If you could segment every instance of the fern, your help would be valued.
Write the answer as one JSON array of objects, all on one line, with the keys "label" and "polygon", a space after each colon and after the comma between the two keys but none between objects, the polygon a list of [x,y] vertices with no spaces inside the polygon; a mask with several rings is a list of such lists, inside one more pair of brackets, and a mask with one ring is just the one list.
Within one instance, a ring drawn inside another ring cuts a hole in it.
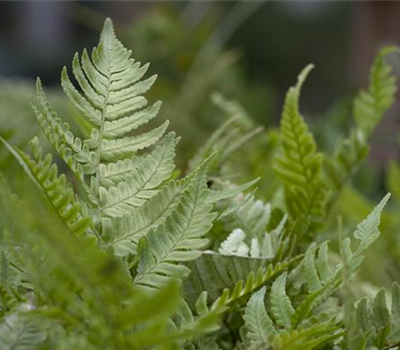
[{"label": "fern", "polygon": [[65,174],[58,176],[57,171],[57,166],[52,163],[52,157],[50,153],[43,159],[42,150],[36,137],[30,143],[34,158],[34,160],[21,151],[15,150],[3,139],[1,139],[6,146],[24,168],[25,171],[37,186],[42,189],[47,198],[61,218],[71,230],[75,234],[82,234],[91,225],[91,218],[84,216],[81,206],[76,200],[74,192],[67,182]]},{"label": "fern", "polygon": [[[385,47],[377,55],[370,70],[370,78],[368,91],[361,91],[354,101],[353,108],[353,114],[356,125],[350,133],[349,137],[343,140],[336,146],[334,155],[325,159],[325,167],[328,183],[339,193],[344,186],[355,172],[366,157],[369,151],[367,140],[392,104],[397,90],[396,79],[393,74],[392,67],[384,61],[387,55],[400,52],[397,47]],[[337,198],[336,194],[331,201],[332,203]]]},{"label": "fern", "polygon": [[392,53],[400,53],[400,51],[397,47],[389,46],[380,51],[375,60],[370,72],[370,83],[368,91],[361,91],[359,95],[354,102],[354,117],[357,124],[358,128],[364,132],[366,136],[369,136],[376,126],[384,114],[394,102],[394,96],[397,89],[396,84],[396,80],[392,73],[392,69],[385,61],[385,57]]},{"label": "fern", "polygon": [[211,229],[211,223],[215,217],[211,212],[212,205],[206,202],[207,192],[205,170],[203,166],[195,176],[182,196],[181,205],[177,207],[175,212],[166,220],[165,224],[158,227],[156,231],[149,232],[142,242],[138,254],[140,262],[138,270],[138,274],[135,279],[136,283],[144,285],[148,285],[157,287],[165,283],[165,277],[184,277],[190,272],[185,266],[175,266],[171,264],[183,261],[188,261],[196,259],[200,254],[197,250],[204,247],[207,242],[203,237]]},{"label": "fern", "polygon": [[308,74],[314,66],[308,65],[299,76],[296,86],[290,88],[287,94],[283,110],[281,122],[282,148],[281,155],[275,158],[274,163],[274,170],[285,186],[286,205],[294,218],[301,216],[309,217],[314,221],[320,221],[324,216],[324,203],[326,195],[326,189],[321,179],[322,154],[316,152],[316,145],[313,137],[303,119],[299,111],[299,100],[301,88]]},{"label": "fern", "polygon": [[[378,349],[397,349],[400,345],[399,320],[398,316],[399,312],[398,297],[400,296],[399,285],[395,282],[392,287],[391,295],[391,302],[388,306],[386,289],[380,289],[373,300],[369,298],[364,298],[356,303],[353,310],[356,316],[354,321],[357,328],[353,330],[346,323],[348,334],[345,345],[348,350],[350,345],[355,342],[357,338],[362,340],[357,340],[362,344],[360,349],[371,349],[374,347]],[[362,334],[357,334],[361,330]]]},{"label": "fern", "polygon": [[105,220],[110,217],[120,217],[143,205],[147,200],[157,193],[157,187],[169,177],[174,167],[173,163],[175,140],[173,134],[169,134],[162,143],[146,156],[134,156],[136,152],[152,145],[161,138],[166,128],[167,123],[148,132],[134,136],[125,135],[147,123],[155,117],[160,107],[160,102],[143,110],[148,101],[141,95],[149,89],[154,82],[155,77],[140,81],[147,69],[148,65],[142,66],[130,58],[130,53],[116,38],[111,21],[107,19],[102,33],[99,46],[92,51],[91,59],[85,50],[80,58],[75,54],[72,68],[74,76],[79,86],[79,91],[71,82],[65,67],[62,76],[62,85],[66,94],[81,116],[85,118],[92,126],[90,138],[82,140],[72,134],[68,125],[55,114],[38,81],[38,98],[41,106],[34,108],[43,130],[60,155],[81,182],[91,200],[91,211],[95,217],[94,228],[101,237]]},{"label": "fern", "polygon": [[[280,349],[313,349],[339,338],[344,334],[338,319],[332,318],[329,314],[319,313],[310,313],[329,298],[340,286],[343,282],[343,275],[345,266],[353,276],[358,270],[366,250],[379,235],[380,214],[389,197],[386,196],[357,228],[353,236],[361,242],[354,254],[349,249],[350,243],[346,244],[346,250],[344,254],[345,264],[340,264],[332,271],[329,265],[327,243],[322,244],[317,251],[316,245],[311,245],[305,255],[302,263],[305,281],[308,289],[308,294],[295,306],[286,291],[287,287],[287,272],[282,273],[273,283],[269,295],[270,311],[266,311],[264,301],[265,289],[260,290],[257,295],[252,297],[247,304],[244,319],[249,339],[254,343],[265,348]],[[377,307],[377,320],[381,319],[382,326],[387,327],[388,313],[383,310],[381,306]],[[377,300],[377,305],[382,305],[382,294]],[[257,315],[255,308],[257,304]]]},{"label": "fern", "polygon": [[265,289],[261,290],[250,299],[246,307],[244,318],[247,335],[254,349],[258,348],[273,349],[313,349],[333,341],[341,336],[343,332],[337,331],[341,328],[335,324],[335,320],[324,320],[324,316],[319,316],[319,323],[313,324],[305,324],[301,327],[295,326],[292,322],[295,312],[291,302],[286,293],[286,274],[284,273],[275,280],[270,291],[270,302],[271,308],[270,312],[275,321],[274,323],[265,308],[264,299]]},{"label": "fern", "polygon": [[[312,66],[307,66],[286,96],[280,128],[281,151],[264,169],[273,169],[280,184],[268,185],[271,196],[256,192],[246,193],[259,179],[236,185],[233,178],[244,175],[235,171],[234,155],[259,153],[253,143],[246,153],[241,150],[263,129],[254,127],[249,115],[239,104],[215,94],[213,101],[220,110],[232,118],[218,128],[193,159],[184,177],[175,168],[175,149],[179,141],[174,132],[165,133],[169,122],[155,123],[162,102],[149,103],[144,95],[155,81],[155,76],[144,79],[148,66],[135,61],[117,38],[111,21],[106,19],[98,47],[74,56],[71,69],[63,68],[61,84],[79,125],[70,124],[63,108],[54,108],[38,79],[33,111],[43,132],[58,155],[47,154],[35,136],[30,144],[30,155],[14,145],[8,136],[0,138],[5,148],[17,161],[33,185],[16,186],[16,195],[10,188],[13,182],[0,177],[0,350],[31,350],[166,349],[251,350],[394,349],[400,347],[400,288],[394,283],[391,297],[382,288],[371,302],[367,297],[354,304],[344,289],[360,270],[367,252],[380,235],[381,215],[390,195],[386,196],[355,229],[353,235],[343,239],[340,227],[339,242],[328,243],[334,236],[328,220],[333,202],[367,151],[367,139],[393,101],[396,86],[391,69],[384,61],[386,55],[398,49],[383,49],[372,66],[369,89],[356,98],[354,108],[356,126],[349,141],[338,148],[337,158],[330,158],[317,151],[316,142],[300,112],[299,103],[301,88]],[[392,166],[389,183],[395,195],[397,170]],[[269,132],[263,136],[278,141],[278,134]],[[269,158],[276,151],[273,147],[266,152]],[[354,290],[361,294],[362,288],[355,285]]]},{"label": "fern", "polygon": [[273,314],[277,324],[284,327],[291,328],[291,319],[293,316],[295,311],[287,295],[285,290],[286,282],[286,273],[277,278],[272,286],[271,293],[271,301],[270,299],[272,315]]},{"label": "fern", "polygon": [[266,288],[264,287],[257,292],[253,294],[248,303],[243,318],[246,324],[246,327],[248,331],[247,335],[251,342],[251,345],[255,347],[257,346],[261,347],[269,343],[269,338],[272,338],[277,332],[274,326],[272,321],[268,315],[265,308],[264,299],[266,292]]}]

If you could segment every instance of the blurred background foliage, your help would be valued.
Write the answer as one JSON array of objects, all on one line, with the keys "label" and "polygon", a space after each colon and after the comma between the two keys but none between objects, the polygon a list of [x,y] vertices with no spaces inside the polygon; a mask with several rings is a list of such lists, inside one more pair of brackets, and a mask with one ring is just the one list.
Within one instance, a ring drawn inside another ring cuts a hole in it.
[{"label": "blurred background foliage", "polygon": [[[23,148],[39,130],[30,105],[35,99],[35,77],[40,76],[46,85],[49,96],[59,114],[71,121],[75,119],[59,85],[60,72],[65,62],[71,62],[74,53],[95,45],[105,16],[112,17],[121,41],[133,50],[133,57],[142,62],[150,62],[150,73],[158,74],[158,81],[148,95],[148,99],[164,101],[160,116],[171,121],[171,129],[181,136],[177,161],[182,173],[191,167],[189,160],[197,153],[211,151],[204,148],[212,134],[220,141],[217,148],[225,159],[214,173],[223,178],[242,181],[260,177],[257,196],[267,201],[273,201],[280,196],[272,169],[272,161],[279,143],[278,125],[285,92],[305,65],[311,62],[317,66],[304,88],[301,102],[302,110],[321,150],[331,153],[337,143],[349,133],[352,117],[352,100],[358,90],[367,86],[369,65],[382,44],[400,44],[400,2],[276,1],[238,1],[220,2],[206,1],[152,2],[87,1],[63,2],[4,2],[0,3],[0,134],[13,144]],[[369,258],[364,272],[368,280],[379,285],[388,285],[391,278],[400,278],[400,228],[399,106],[397,100],[372,137],[370,156],[341,195],[329,222],[326,235],[334,240],[337,236],[337,216],[342,217],[345,229],[350,230],[367,214],[387,190],[393,191],[394,197],[384,217],[382,230],[384,238]],[[0,170],[18,183],[22,177],[11,157],[0,148]],[[399,73],[399,57],[390,57],[393,67]],[[227,123],[221,134],[215,131]],[[237,143],[229,144],[235,134]]]}]

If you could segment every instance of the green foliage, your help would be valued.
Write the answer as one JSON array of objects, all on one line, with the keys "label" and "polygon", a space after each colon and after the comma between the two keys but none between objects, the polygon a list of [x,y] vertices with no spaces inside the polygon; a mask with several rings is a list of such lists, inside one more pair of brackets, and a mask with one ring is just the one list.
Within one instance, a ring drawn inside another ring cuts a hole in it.
[{"label": "green foliage", "polygon": [[399,303],[400,291],[398,283],[396,282],[392,285],[391,296],[391,301],[387,302],[387,292],[381,288],[373,299],[365,297],[357,302],[354,307],[355,318],[352,327],[348,324],[348,335],[344,347],[346,349],[350,349],[350,344],[360,344],[358,349],[390,349],[400,347],[399,318]]},{"label": "green foliage", "polygon": [[[312,66],[307,66],[287,93],[279,131],[262,132],[240,104],[215,93],[212,103],[228,118],[199,149],[184,172],[175,171],[175,149],[179,141],[174,132],[165,133],[169,122],[156,123],[161,102],[150,103],[144,95],[155,81],[155,76],[144,79],[148,66],[135,61],[116,36],[111,20],[106,19],[98,47],[73,57],[72,72],[63,68],[61,84],[73,111],[74,124],[67,122],[47,96],[39,79],[33,111],[56,156],[44,151],[37,136],[30,141],[31,156],[4,134],[0,140],[21,167],[28,181],[16,186],[7,172],[0,179],[0,350],[194,349],[269,349],[273,350],[372,349],[395,349],[400,347],[400,290],[397,283],[393,284],[390,308],[383,288],[370,303],[368,296],[353,304],[351,292],[364,295],[363,289],[353,282],[380,234],[381,219],[389,194],[373,209],[357,226],[352,237],[347,234],[351,226],[339,227],[339,240],[333,233],[330,217],[336,215],[333,205],[350,177],[366,155],[368,138],[393,101],[396,85],[392,70],[383,59],[396,48],[382,50],[372,66],[369,89],[354,100],[355,128],[349,140],[338,145],[334,158],[317,149],[317,144],[300,112],[299,103],[301,88]],[[394,196],[398,197],[398,168],[393,162],[388,181]],[[269,177],[257,179],[260,168],[252,163],[262,154],[266,155],[264,169]],[[259,180],[261,191],[246,193]],[[191,106],[183,106],[181,113],[191,111]],[[237,173],[238,165],[243,164],[243,173]],[[254,151],[256,158],[245,157]],[[270,178],[272,184],[262,185]],[[263,153],[261,145],[268,145]]]},{"label": "green foliage", "polygon": [[[359,167],[368,154],[369,148],[367,141],[387,110],[392,106],[397,89],[396,81],[391,66],[384,61],[387,55],[400,52],[397,47],[386,47],[379,52],[370,70],[370,78],[368,91],[361,91],[354,101],[353,108],[353,114],[356,125],[350,133],[349,137],[345,138],[336,146],[334,156],[326,158],[325,166],[328,183],[339,193]],[[333,194],[333,202],[338,195]]]},{"label": "green foliage", "polygon": [[[377,227],[380,221],[380,214],[388,199],[387,195],[382,201],[358,227],[354,233],[354,237],[361,241],[356,252],[353,254],[346,243],[346,249],[343,253],[344,263],[336,265],[335,270],[331,271],[327,258],[327,243],[323,243],[316,258],[316,247],[312,244],[305,255],[302,263],[308,294],[294,306],[287,293],[287,272],[283,273],[273,282],[269,295],[270,312],[266,311],[265,301],[266,288],[262,288],[252,296],[247,304],[244,317],[247,336],[254,348],[289,349],[314,349],[340,338],[345,333],[341,330],[341,324],[338,313],[331,315],[315,309],[328,299],[340,285],[343,281],[344,272],[354,274],[357,270],[367,247],[376,239],[379,234]],[[382,327],[387,327],[389,315],[381,305],[385,303],[381,292],[375,302],[376,321],[381,323]],[[345,242],[349,242],[349,238]]]},{"label": "green foliage", "polygon": [[275,164],[274,169],[278,177],[282,180],[285,185],[285,202],[287,207],[293,218],[297,218],[300,216],[310,217],[312,221],[318,221],[322,220],[325,214],[324,209],[324,205],[326,194],[326,190],[321,177],[322,155],[316,152],[316,146],[315,141],[299,111],[299,101],[301,88],[308,74],[313,67],[311,64],[299,75],[297,84],[288,91],[285,102],[281,119],[282,151],[282,155],[275,158]]}]

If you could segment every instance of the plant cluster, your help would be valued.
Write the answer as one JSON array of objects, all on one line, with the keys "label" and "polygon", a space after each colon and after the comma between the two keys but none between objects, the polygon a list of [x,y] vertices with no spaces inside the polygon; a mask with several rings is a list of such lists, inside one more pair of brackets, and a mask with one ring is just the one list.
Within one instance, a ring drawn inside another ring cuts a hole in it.
[{"label": "plant cluster", "polygon": [[[306,66],[286,95],[279,133],[275,134],[276,145],[263,162],[274,183],[260,199],[254,187],[266,178],[240,182],[233,176],[237,165],[234,155],[255,146],[248,141],[260,133],[240,106],[219,95],[213,96],[216,106],[232,117],[216,131],[192,159],[185,174],[175,169],[175,151],[179,141],[174,132],[167,132],[168,121],[156,124],[161,102],[150,103],[144,96],[157,77],[144,78],[148,66],[136,61],[116,37],[111,20],[106,19],[98,47],[74,57],[71,69],[63,68],[61,85],[74,110],[73,114],[81,128],[76,131],[54,109],[39,80],[33,110],[43,132],[60,161],[44,151],[38,138],[32,138],[29,154],[1,138],[3,145],[21,166],[29,180],[22,189],[13,189],[5,175],[1,178],[0,195],[0,350],[195,349],[347,350],[400,349],[400,288],[395,281],[390,292],[382,288],[375,296],[365,295],[361,281],[356,279],[366,255],[380,235],[381,214],[391,194],[386,195],[349,234],[335,208],[341,193],[368,154],[368,139],[383,116],[393,103],[396,90],[396,78],[384,58],[400,49],[388,46],[379,53],[372,66],[369,87],[354,100],[354,125],[348,137],[339,142],[333,154],[319,152],[314,138],[300,112],[299,103],[301,88],[313,66]],[[399,196],[398,167],[394,165],[392,172],[393,194]],[[271,132],[261,136],[271,138]]]}]

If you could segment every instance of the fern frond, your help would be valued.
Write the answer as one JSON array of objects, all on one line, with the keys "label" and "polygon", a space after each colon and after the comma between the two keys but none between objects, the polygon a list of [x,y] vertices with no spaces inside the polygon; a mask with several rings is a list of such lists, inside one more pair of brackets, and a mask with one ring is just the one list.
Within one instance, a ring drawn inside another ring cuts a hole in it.
[{"label": "fern frond", "polygon": [[33,155],[33,159],[23,152],[14,148],[1,138],[4,144],[18,161],[21,165],[27,174],[33,181],[43,192],[62,220],[72,232],[79,235],[84,232],[91,224],[91,219],[83,214],[81,206],[77,201],[73,190],[68,183],[65,174],[58,175],[57,165],[53,163],[51,154],[47,154],[43,159],[42,151],[37,138],[33,139],[30,144]]},{"label": "fern frond", "polygon": [[352,323],[347,323],[346,325],[348,336],[346,340],[349,347],[354,341],[356,330],[360,329],[364,337],[365,348],[370,348],[375,347],[381,349],[399,348],[400,344],[399,311],[399,288],[396,281],[392,287],[392,292],[388,299],[391,300],[391,307],[389,307],[390,303],[387,302],[387,294],[384,288],[380,289],[376,295],[372,300],[366,297],[356,302],[355,311],[355,317]]},{"label": "fern frond", "polygon": [[297,256],[288,261],[283,262],[273,263],[268,259],[264,259],[227,255],[223,255],[206,251],[197,259],[191,262],[187,265],[192,271],[184,283],[184,291],[185,297],[191,305],[203,291],[206,291],[210,300],[215,301],[225,290],[229,292],[228,303],[234,303],[242,298],[246,299],[252,293],[277,276],[285,270],[294,265],[301,259],[301,256]]},{"label": "fern frond", "polygon": [[165,130],[167,124],[139,136],[126,136],[121,139],[128,132],[145,124],[156,116],[160,102],[145,111],[135,112],[147,105],[147,100],[141,95],[147,91],[155,81],[155,76],[139,82],[149,65],[142,66],[131,58],[131,52],[123,47],[115,35],[112,22],[107,18],[102,32],[99,46],[93,49],[91,60],[85,50],[80,61],[77,54],[73,62],[73,72],[81,91],[77,90],[68,77],[67,69],[64,68],[62,76],[62,85],[65,92],[77,109],[95,126],[99,126],[98,141],[96,146],[98,159],[97,164],[103,159],[110,161],[120,157],[124,158],[136,151],[150,146],[158,140]]},{"label": "fern frond", "polygon": [[206,168],[202,166],[189,184],[182,196],[181,202],[171,216],[167,218],[166,222],[155,230],[150,232],[139,247],[139,262],[138,274],[135,279],[136,284],[158,287],[166,282],[164,280],[172,277],[184,277],[189,274],[190,270],[186,267],[178,264],[181,262],[193,260],[200,256],[199,249],[205,246],[208,241],[204,237],[211,227],[216,214],[211,213],[212,205],[207,204],[206,200],[208,191],[206,183]]},{"label": "fern frond", "polygon": [[334,319],[327,321],[323,316],[316,322],[316,317],[309,318],[308,322],[299,327],[295,320],[295,313],[292,304],[285,292],[286,272],[278,277],[273,284],[269,295],[270,305],[270,314],[274,317],[275,323],[266,310],[264,302],[265,291],[265,287],[253,295],[247,305],[244,317],[247,334],[252,343],[254,349],[260,348],[293,349],[314,349],[323,344],[331,342],[343,335],[343,332],[339,331],[340,327]]},{"label": "fern frond", "polygon": [[100,164],[99,170],[101,179],[101,185],[107,188],[117,185],[128,177],[133,178],[136,183],[138,193],[135,193],[136,197],[142,191],[146,191],[153,189],[169,178],[175,166],[174,162],[176,141],[174,132],[170,132],[163,140],[152,152],[146,155],[133,157],[108,164]]},{"label": "fern frond", "polygon": [[383,209],[390,197],[390,193],[384,197],[381,201],[363,221],[358,225],[356,230],[353,235],[356,239],[360,240],[360,244],[356,251],[354,255],[359,256],[366,251],[373,242],[379,237],[380,233],[379,229],[380,221],[380,217]]},{"label": "fern frond", "polygon": [[240,229],[234,229],[230,234],[226,239],[226,240],[222,242],[220,247],[218,250],[219,254],[238,256],[247,256],[249,252],[249,248],[244,241],[246,236],[244,232]]},{"label": "fern frond", "polygon": [[122,216],[133,208],[141,206],[150,198],[157,193],[157,186],[167,178],[169,178],[173,168],[172,164],[166,164],[163,168],[164,162],[169,160],[164,157],[159,157],[160,163],[152,162],[152,157],[148,161],[140,164],[138,168],[132,170],[130,175],[125,177],[124,181],[119,182],[116,186],[112,186],[107,188],[101,186],[99,191],[100,203],[102,205],[103,215],[106,216],[115,217]]},{"label": "fern frond", "polygon": [[277,332],[275,329],[272,321],[266,312],[264,300],[266,292],[266,287],[263,287],[257,292],[253,294],[246,306],[245,311],[243,318],[245,322],[245,326],[247,330],[247,336],[251,342],[251,346],[263,346],[265,347],[269,344],[270,340]]},{"label": "fern frond", "polygon": [[[67,328],[72,325],[75,336],[83,334],[95,348],[102,347],[119,348],[123,343],[126,348],[135,349],[163,344],[171,344],[174,340],[174,336],[167,332],[169,320],[175,310],[180,299],[177,281],[172,281],[158,290],[151,293],[147,293],[134,287],[123,261],[113,256],[112,252],[102,249],[92,237],[71,235],[50,216],[44,220],[31,207],[31,215],[26,217],[26,222],[14,223],[14,232],[8,239],[20,248],[16,251],[25,263],[30,278],[34,281],[35,293],[46,299],[46,303],[43,308],[34,311],[36,315],[49,320],[62,318],[67,324]],[[26,235],[23,226],[29,223],[31,229],[37,229],[40,234],[40,241],[37,235]],[[157,336],[149,338],[143,335],[158,329]],[[6,211],[15,209],[10,204]],[[19,209],[25,208],[24,203]]]},{"label": "fern frond", "polygon": [[240,200],[240,206],[236,208],[230,213],[225,213],[223,220],[227,229],[232,230],[238,228],[242,229],[249,238],[262,238],[266,231],[267,226],[269,223],[271,215],[271,204],[263,202],[262,200],[256,199],[254,195],[249,194],[243,197],[245,198],[232,199],[233,205]]},{"label": "fern frond", "polygon": [[305,276],[308,286],[309,292],[311,293],[315,291],[320,289],[322,286],[321,282],[318,275],[317,269],[315,265],[315,254],[316,248],[315,244],[312,244],[308,249],[305,255],[304,264],[304,270]]},{"label": "fern frond", "polygon": [[121,217],[115,218],[103,218],[103,233],[106,241],[113,246],[118,255],[126,255],[130,253],[135,253],[140,239],[147,234],[150,230],[155,229],[164,222],[174,212],[181,201],[181,197],[191,181],[193,180],[193,174],[179,180],[172,180],[167,185],[163,186],[161,190],[148,201],[144,204]]},{"label": "fern frond", "polygon": [[321,180],[322,154],[316,152],[316,143],[305,122],[299,111],[299,101],[301,88],[308,74],[314,66],[309,65],[300,73],[296,86],[290,88],[286,96],[281,122],[281,130],[282,140],[281,155],[276,157],[274,161],[274,170],[276,174],[285,185],[286,203],[293,217],[297,217],[302,215],[309,216],[315,220],[323,218],[324,214],[324,203],[326,194],[326,190]]},{"label": "fern frond", "polygon": [[361,91],[359,95],[355,100],[353,110],[355,120],[359,129],[363,131],[367,137],[371,134],[374,129],[385,113],[394,102],[394,97],[397,89],[396,82],[396,78],[392,75],[393,71],[390,65],[385,62],[386,56],[392,53],[400,53],[400,48],[393,46],[389,46],[384,48],[380,51],[375,59],[370,71],[370,79],[368,91]]},{"label": "fern frond", "polygon": [[[175,146],[177,141],[174,133],[170,133],[157,145],[164,134],[168,125],[168,121],[143,133],[131,134],[155,118],[161,105],[159,101],[147,108],[147,99],[142,96],[154,83],[156,76],[141,80],[149,65],[142,65],[131,57],[131,52],[123,47],[116,37],[111,20],[107,19],[102,32],[99,45],[94,49],[90,58],[85,49],[81,56],[75,55],[72,65],[72,72],[77,84],[72,83],[65,67],[62,72],[61,83],[65,93],[77,111],[78,117],[90,125],[90,136],[86,138],[77,137],[71,132],[69,124],[62,121],[54,111],[43,90],[39,80],[37,86],[38,106],[34,106],[34,111],[45,134],[61,157],[77,177],[81,186],[85,189],[90,200],[87,210],[93,216],[94,226],[100,239],[109,242],[117,241],[126,254],[134,252],[138,241],[143,234],[137,234],[138,224],[131,224],[130,218],[132,214],[135,220],[143,214],[153,210],[143,207],[151,198],[159,193],[161,185],[170,178],[174,167]],[[171,193],[179,187],[170,181],[171,188],[163,191]],[[133,244],[126,238],[135,236]],[[153,150],[148,153],[146,149],[153,146]],[[160,218],[154,226],[164,221]],[[161,208],[165,202],[156,204]],[[136,153],[143,150],[143,154]]]},{"label": "fern frond", "polygon": [[397,89],[396,82],[396,78],[391,67],[385,60],[387,55],[400,52],[400,48],[391,46],[382,49],[376,57],[370,70],[369,86],[368,91],[361,91],[354,101],[353,108],[353,115],[357,126],[351,131],[349,137],[340,142],[335,150],[333,157],[326,157],[324,167],[329,185],[335,189],[336,193],[330,201],[331,207],[343,188],[365,159],[369,152],[368,140],[374,130],[394,101],[395,96]]},{"label": "fern frond", "polygon": [[295,312],[295,311],[289,298],[286,293],[286,281],[287,273],[285,272],[276,279],[273,284],[271,288],[270,299],[271,307],[271,311],[275,319],[277,324],[283,327],[290,329],[291,327],[291,320]]},{"label": "fern frond", "polygon": [[[265,208],[261,201],[257,201],[255,206],[250,207],[252,209],[249,216],[239,214],[242,207],[224,219],[231,225],[235,225],[247,228],[246,232],[257,233],[255,237],[251,234],[247,235],[241,228],[237,228],[232,231],[227,238],[223,241],[218,249],[218,252],[225,255],[242,256],[254,258],[269,259],[273,259],[276,255],[279,249],[283,248],[283,237],[282,232],[284,228],[287,217],[285,216],[271,232],[266,232],[265,229],[269,221],[270,211],[269,204]],[[262,224],[256,232],[253,228],[254,224],[256,229],[258,222]],[[251,205],[251,200],[245,202],[245,208],[250,203]],[[228,217],[233,217],[230,223]],[[258,214],[262,214],[262,218],[258,217]],[[241,220],[234,220],[238,218]]]},{"label": "fern frond", "polygon": [[33,105],[32,107],[42,129],[42,130],[50,142],[63,160],[69,167],[74,174],[82,181],[85,174],[94,174],[94,163],[96,155],[88,146],[87,142],[83,142],[80,138],[74,136],[70,129],[69,124],[61,120],[53,109],[43,90],[40,79],[38,79],[36,84],[37,96],[40,106],[40,107]]}]

